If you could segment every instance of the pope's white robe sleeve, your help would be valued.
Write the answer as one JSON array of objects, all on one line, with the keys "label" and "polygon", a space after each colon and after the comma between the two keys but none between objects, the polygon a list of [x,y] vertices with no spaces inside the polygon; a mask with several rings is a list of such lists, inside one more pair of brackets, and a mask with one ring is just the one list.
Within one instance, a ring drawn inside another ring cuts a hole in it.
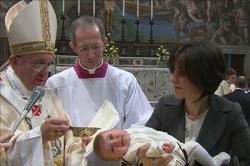
[{"label": "pope's white robe sleeve", "polygon": [[[40,126],[26,132],[22,132],[18,130],[15,132],[15,136],[9,142],[13,142],[12,147],[7,151],[6,156],[6,160],[1,162],[1,166],[6,166],[4,165],[13,166],[21,165],[24,166],[32,166],[34,165],[39,166],[43,166],[44,164],[49,165],[53,165],[53,161],[49,159],[54,157],[51,156],[52,153],[49,150],[49,148],[45,148],[43,147],[41,131],[40,130]],[[43,155],[43,153],[45,154],[47,155]],[[46,163],[43,162],[46,161]]]}]

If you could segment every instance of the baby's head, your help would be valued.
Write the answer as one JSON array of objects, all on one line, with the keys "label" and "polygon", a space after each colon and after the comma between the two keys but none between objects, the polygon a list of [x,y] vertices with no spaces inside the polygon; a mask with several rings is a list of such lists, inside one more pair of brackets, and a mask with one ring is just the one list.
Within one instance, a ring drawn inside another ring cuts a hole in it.
[{"label": "baby's head", "polygon": [[128,149],[128,148],[130,141],[130,137],[128,133],[126,131],[118,129],[112,129],[114,130],[110,130],[102,132],[95,137],[93,148],[97,156],[103,160],[120,160],[121,157],[124,156]]}]

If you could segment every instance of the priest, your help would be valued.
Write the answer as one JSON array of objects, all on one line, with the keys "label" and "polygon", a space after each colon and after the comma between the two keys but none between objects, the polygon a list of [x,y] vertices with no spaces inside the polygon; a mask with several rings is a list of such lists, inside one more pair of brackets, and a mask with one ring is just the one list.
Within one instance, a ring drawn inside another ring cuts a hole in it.
[{"label": "priest", "polygon": [[[102,103],[106,100],[110,101],[113,104],[119,115],[119,121],[114,128],[124,129],[128,128],[133,124],[139,124],[144,125],[152,113],[152,108],[136,79],[131,73],[109,65],[102,57],[107,44],[107,39],[105,36],[105,29],[103,24],[100,19],[89,16],[82,16],[73,21],[70,31],[70,46],[74,52],[78,55],[78,61],[70,68],[49,78],[46,84],[50,88],[57,93],[58,96],[62,99],[65,110],[69,115],[72,120],[72,124],[75,126],[88,126],[91,121],[97,112]],[[102,161],[91,154],[88,158],[88,166],[95,166],[99,165],[106,166],[120,165],[119,162],[112,162]]]}]

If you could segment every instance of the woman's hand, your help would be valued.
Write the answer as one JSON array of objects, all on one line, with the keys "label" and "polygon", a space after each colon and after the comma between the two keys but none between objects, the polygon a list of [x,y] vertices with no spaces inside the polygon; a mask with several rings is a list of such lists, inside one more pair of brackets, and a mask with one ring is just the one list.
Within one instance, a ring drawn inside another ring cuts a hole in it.
[{"label": "woman's hand", "polygon": [[168,164],[173,158],[174,157],[170,154],[168,154],[166,153],[171,153],[173,149],[174,146],[171,144],[163,144],[168,147],[167,148],[165,147],[167,149],[162,149],[167,152],[165,153],[167,154],[162,155],[162,157],[156,158],[149,158],[145,156],[146,151],[150,148],[150,145],[146,144],[148,145],[145,145],[141,147],[140,148],[138,152],[138,155],[140,163],[144,165],[142,166],[164,166],[168,165]]},{"label": "woman's hand", "polygon": [[167,143],[163,144],[163,147],[162,147],[165,152],[167,153],[171,153],[173,151],[174,147],[173,145],[169,143]]}]

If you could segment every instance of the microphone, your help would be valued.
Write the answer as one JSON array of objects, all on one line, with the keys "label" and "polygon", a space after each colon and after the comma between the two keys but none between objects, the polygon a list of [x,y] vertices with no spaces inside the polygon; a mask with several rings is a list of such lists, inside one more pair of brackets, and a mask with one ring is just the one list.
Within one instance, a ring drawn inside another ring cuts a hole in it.
[{"label": "microphone", "polygon": [[22,113],[10,131],[12,133],[14,133],[17,129],[21,122],[26,116],[29,112],[34,104],[42,97],[43,97],[45,92],[44,93],[44,88],[40,86],[38,86],[34,88],[33,91],[32,95],[25,106]]}]

